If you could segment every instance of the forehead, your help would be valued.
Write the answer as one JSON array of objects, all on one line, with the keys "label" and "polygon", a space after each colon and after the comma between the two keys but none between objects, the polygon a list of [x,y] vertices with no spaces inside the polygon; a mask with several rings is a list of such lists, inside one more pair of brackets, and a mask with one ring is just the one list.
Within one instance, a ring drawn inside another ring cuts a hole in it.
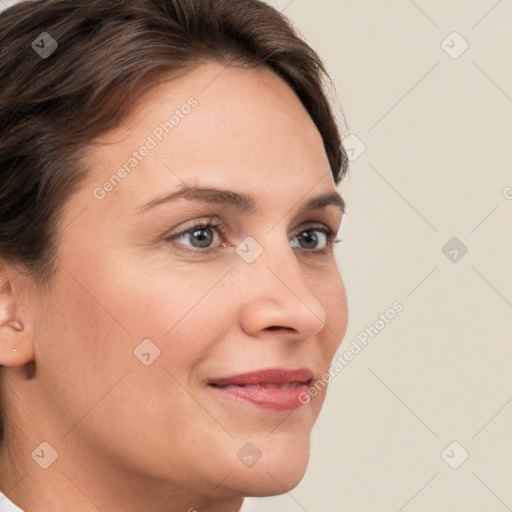
[{"label": "forehead", "polygon": [[269,69],[264,67],[250,69],[224,66],[214,63],[206,63],[174,79],[160,82],[141,98],[119,127],[102,137],[92,146],[87,159],[92,170],[88,184],[89,188],[113,182],[104,203],[124,200],[134,204],[149,201],[156,191],[168,190],[182,184],[203,184],[222,187],[229,183],[231,189],[264,191],[272,187],[274,199],[276,194],[297,192],[303,194],[318,183],[324,189],[335,189],[320,134],[301,103],[289,86]]}]

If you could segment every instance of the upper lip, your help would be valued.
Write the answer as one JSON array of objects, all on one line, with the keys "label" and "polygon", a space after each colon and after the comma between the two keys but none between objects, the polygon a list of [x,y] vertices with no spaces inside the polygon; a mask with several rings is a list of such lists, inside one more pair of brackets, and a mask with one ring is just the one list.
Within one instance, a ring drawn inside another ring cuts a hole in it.
[{"label": "upper lip", "polygon": [[296,382],[308,384],[312,381],[313,377],[312,371],[306,368],[293,369],[275,368],[268,368],[227,377],[216,378],[209,381],[209,385],[219,386],[238,385],[266,385],[273,384],[277,385]]}]

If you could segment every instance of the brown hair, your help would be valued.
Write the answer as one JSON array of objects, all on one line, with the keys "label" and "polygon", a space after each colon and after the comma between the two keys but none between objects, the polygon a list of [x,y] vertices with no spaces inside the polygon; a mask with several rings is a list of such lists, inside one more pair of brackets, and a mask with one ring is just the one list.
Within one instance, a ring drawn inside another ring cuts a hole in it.
[{"label": "brown hair", "polygon": [[[134,98],[147,84],[149,77],[183,72],[205,60],[253,66],[264,64],[285,80],[296,93],[320,132],[336,185],[340,182],[348,167],[348,159],[342,146],[337,126],[322,85],[327,75],[321,60],[310,46],[298,37],[288,20],[274,8],[259,0],[94,0],[83,2],[72,0],[38,0],[21,2],[0,13],[0,204],[0,257],[6,261],[23,264],[40,285],[48,281],[55,267],[57,220],[61,208],[86,174],[80,158],[84,145],[120,123],[132,104]],[[51,40],[44,32],[59,44],[50,55],[36,51],[43,47],[49,52]]]}]

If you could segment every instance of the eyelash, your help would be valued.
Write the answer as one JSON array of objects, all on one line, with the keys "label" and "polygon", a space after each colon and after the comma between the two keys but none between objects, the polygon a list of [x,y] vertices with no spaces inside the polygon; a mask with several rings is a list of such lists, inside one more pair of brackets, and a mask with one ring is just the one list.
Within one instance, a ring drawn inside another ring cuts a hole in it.
[{"label": "eyelash", "polygon": [[[213,230],[217,230],[224,238],[227,234],[227,230],[225,225],[220,221],[214,225],[215,218],[211,217],[207,222],[203,221],[194,221],[192,225],[186,229],[178,233],[168,236],[165,240],[169,242],[188,234],[192,235],[195,231],[208,229]],[[310,231],[319,231],[325,234],[327,241],[326,247],[322,250],[314,250],[302,249],[308,252],[321,254],[325,254],[333,251],[334,245],[341,242],[342,240],[335,237],[334,233],[328,226],[311,226],[309,227],[303,228],[295,235]],[[220,249],[205,248],[187,249],[181,248],[179,249],[189,253],[209,254],[219,250]]]}]

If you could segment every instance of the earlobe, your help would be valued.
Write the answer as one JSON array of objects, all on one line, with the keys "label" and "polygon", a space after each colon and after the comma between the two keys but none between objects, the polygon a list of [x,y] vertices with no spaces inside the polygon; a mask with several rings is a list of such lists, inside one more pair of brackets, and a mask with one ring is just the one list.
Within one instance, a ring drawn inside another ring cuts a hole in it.
[{"label": "earlobe", "polygon": [[0,326],[0,365],[5,366],[20,366],[34,360],[34,354],[32,341],[29,334],[19,329],[11,324],[4,324]]},{"label": "earlobe", "polygon": [[25,323],[19,316],[20,312],[19,303],[15,287],[11,286],[15,275],[8,271],[8,267],[0,262],[0,365],[5,366],[19,366],[31,361],[34,359],[34,353],[32,339]]}]

